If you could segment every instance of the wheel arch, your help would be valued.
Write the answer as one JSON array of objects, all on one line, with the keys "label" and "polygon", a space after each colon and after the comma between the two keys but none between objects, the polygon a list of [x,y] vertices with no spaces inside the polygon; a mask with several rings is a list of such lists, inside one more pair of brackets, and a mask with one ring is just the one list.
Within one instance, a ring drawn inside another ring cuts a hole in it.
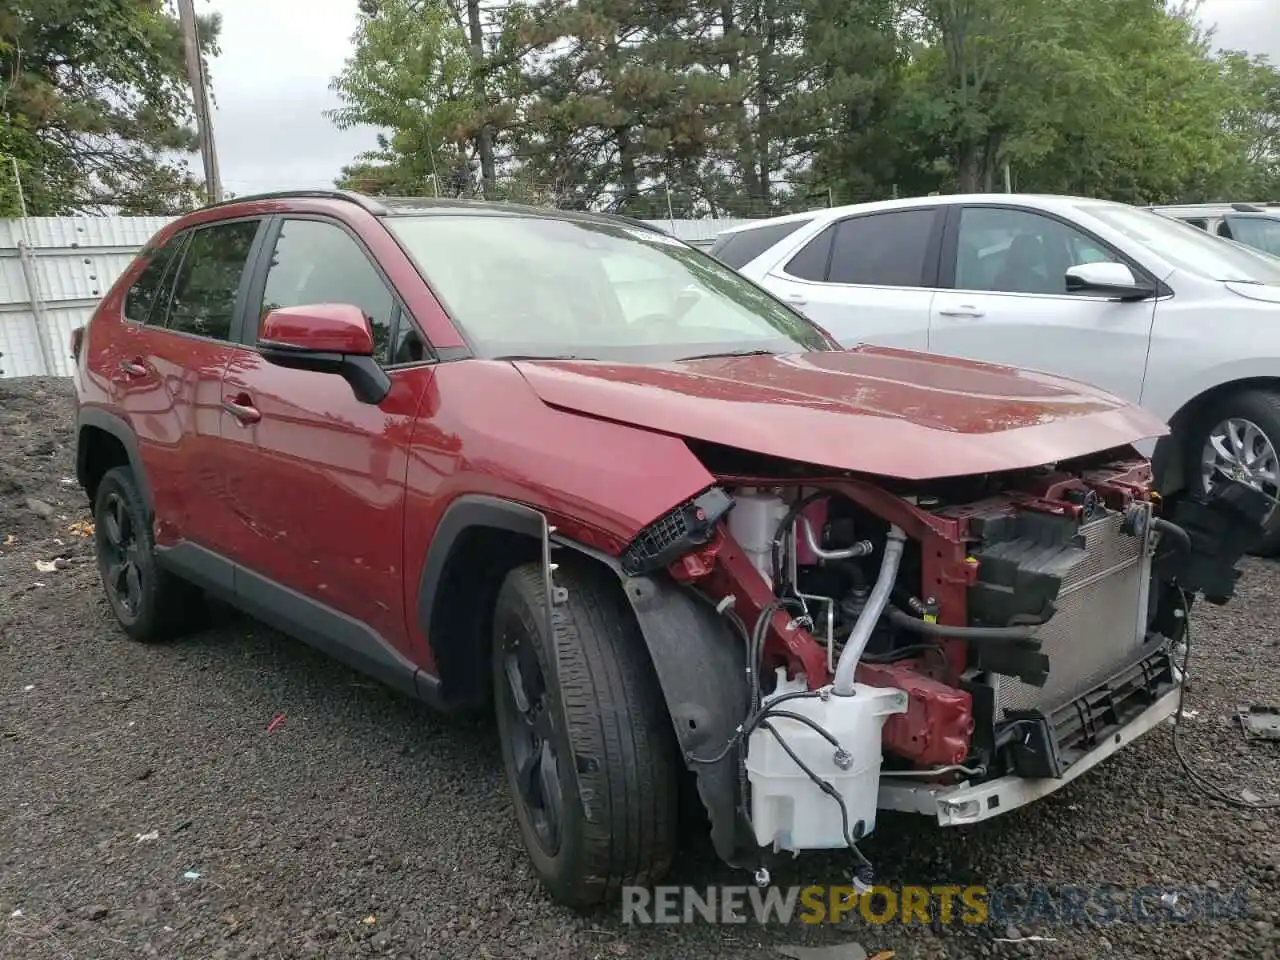
[{"label": "wheel arch", "polygon": [[540,555],[545,519],[542,513],[527,505],[493,496],[466,494],[449,503],[432,534],[420,576],[417,603],[418,623],[426,635],[432,653],[442,702],[452,707],[481,708],[488,704],[486,626],[491,623],[492,605],[507,571]]},{"label": "wheel arch", "polygon": [[1164,496],[1185,489],[1187,481],[1185,466],[1187,454],[1186,435],[1202,414],[1216,402],[1227,396],[1251,390],[1269,390],[1280,394],[1280,376],[1264,376],[1244,377],[1219,383],[1200,392],[1184,402],[1169,419],[1170,432],[1158,441],[1152,456],[1153,469],[1158,480],[1158,490]]},{"label": "wheel arch", "polygon": [[[694,763],[689,757],[711,757],[721,752],[734,736],[746,708],[745,645],[711,604],[663,574],[628,576],[617,557],[550,531],[544,514],[532,507],[490,496],[464,495],[447,507],[431,540],[420,581],[418,614],[431,646],[444,703],[478,709],[489,704],[489,643],[493,600],[507,572],[520,564],[552,557],[578,560],[609,571],[633,613],[650,657],[684,761],[696,774],[699,795],[710,817],[712,841],[719,855],[730,863],[750,864],[750,828],[738,809],[738,771],[733,750],[720,763]],[[479,596],[462,594],[459,581],[479,573]],[[549,595],[560,591],[550,570]],[[548,536],[548,552],[543,552],[543,536]]]},{"label": "wheel arch", "polygon": [[[699,796],[709,817],[713,847],[727,864],[754,869],[758,864],[751,826],[740,810],[737,751],[724,749],[734,739],[745,716],[748,696],[745,638],[739,638],[712,604],[664,574],[632,576],[624,571],[619,560],[584,545],[566,541],[562,544],[612,571],[633,613],[655,671],[685,765],[695,774]],[[715,763],[698,762],[691,758],[710,758],[725,754]]]},{"label": "wheel arch", "polygon": [[117,415],[97,408],[83,408],[77,414],[76,445],[76,479],[92,503],[96,495],[98,483],[108,470],[116,466],[128,466],[132,470],[149,522],[154,518],[154,501],[135,435],[125,420]]}]

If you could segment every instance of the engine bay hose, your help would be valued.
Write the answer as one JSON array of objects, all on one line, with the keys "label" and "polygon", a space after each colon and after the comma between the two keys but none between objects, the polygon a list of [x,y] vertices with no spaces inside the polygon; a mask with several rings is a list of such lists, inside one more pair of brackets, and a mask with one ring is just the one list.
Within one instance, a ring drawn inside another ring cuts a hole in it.
[{"label": "engine bay hose", "polygon": [[978,641],[1022,641],[1035,639],[1039,626],[981,627],[965,627],[948,625],[925,621],[896,608],[890,607],[887,614],[890,624],[898,628],[933,638],[951,638]]},{"label": "engine bay hose", "polygon": [[1189,533],[1182,527],[1170,521],[1160,517],[1153,517],[1150,522],[1151,529],[1176,542],[1181,550],[1185,553],[1190,553],[1192,549],[1192,544]]},{"label": "engine bay hose", "polygon": [[853,695],[856,668],[878,622],[888,602],[896,581],[899,565],[904,551],[906,535],[898,526],[891,525],[888,532],[884,554],[877,579],[864,608],[858,618],[841,653],[837,663],[833,687],[834,694],[841,696]]}]

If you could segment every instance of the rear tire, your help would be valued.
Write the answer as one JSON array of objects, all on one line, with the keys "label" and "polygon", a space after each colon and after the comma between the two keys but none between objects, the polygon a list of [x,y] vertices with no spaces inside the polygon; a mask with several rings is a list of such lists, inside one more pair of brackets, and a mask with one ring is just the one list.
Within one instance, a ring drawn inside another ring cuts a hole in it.
[{"label": "rear tire", "polygon": [[[1274,498],[1280,495],[1280,393],[1267,390],[1245,390],[1218,398],[1202,411],[1191,425],[1184,442],[1187,485],[1194,493],[1206,492],[1205,468],[1212,458],[1211,437],[1217,436],[1236,460],[1252,471],[1266,492]],[[1267,522],[1267,533],[1253,552],[1262,556],[1274,556],[1280,553],[1280,509],[1274,509]]]},{"label": "rear tire", "polygon": [[199,589],[160,567],[156,560],[154,540],[144,503],[130,468],[117,466],[106,473],[98,485],[95,501],[95,543],[99,573],[112,611],[125,633],[136,642],[151,643],[172,639],[184,632],[192,622],[204,596]]},{"label": "rear tire", "polygon": [[673,731],[647,650],[632,612],[617,589],[594,570],[563,565],[556,577],[568,590],[568,601],[553,608],[554,639],[548,636],[543,616],[544,586],[541,563],[528,563],[509,572],[495,603],[492,668],[496,711],[504,763],[522,837],[538,875],[557,901],[575,908],[589,908],[618,895],[623,885],[653,885],[668,871],[677,846],[679,771]]}]

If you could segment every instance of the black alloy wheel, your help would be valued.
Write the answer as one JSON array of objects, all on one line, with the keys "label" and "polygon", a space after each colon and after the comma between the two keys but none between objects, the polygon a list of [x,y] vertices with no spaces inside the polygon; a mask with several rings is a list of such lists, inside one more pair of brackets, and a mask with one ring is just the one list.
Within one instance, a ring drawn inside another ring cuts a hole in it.
[{"label": "black alloy wheel", "polygon": [[516,774],[516,799],[522,804],[543,852],[552,858],[559,851],[565,810],[564,793],[560,783],[560,757],[556,747],[546,681],[529,633],[517,618],[510,618],[503,626],[501,671],[506,680],[506,702],[498,714],[504,726],[503,735],[509,745]]},{"label": "black alloy wheel", "polygon": [[506,774],[524,846],[540,879],[561,904],[588,909],[619,895],[624,884],[656,884],[668,869],[677,848],[679,761],[673,729],[643,636],[612,572],[566,562],[555,574],[568,599],[554,607],[550,624],[545,615],[546,584],[540,562],[518,566],[506,576],[493,607],[491,666],[495,712]]},{"label": "black alloy wheel", "polygon": [[134,520],[122,492],[110,489],[103,499],[95,527],[100,571],[108,598],[116,615],[125,626],[137,621],[143,602],[143,574],[139,565],[137,533]]},{"label": "black alloy wheel", "polygon": [[98,483],[94,508],[96,560],[104,590],[113,613],[126,634],[139,642],[155,642],[173,638],[186,630],[202,608],[203,592],[158,564],[147,508],[129,467],[114,467]]}]

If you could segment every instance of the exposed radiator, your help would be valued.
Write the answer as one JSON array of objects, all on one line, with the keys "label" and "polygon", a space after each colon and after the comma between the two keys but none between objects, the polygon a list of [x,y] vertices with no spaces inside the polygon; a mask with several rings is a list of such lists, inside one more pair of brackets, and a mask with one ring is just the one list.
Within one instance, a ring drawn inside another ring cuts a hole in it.
[{"label": "exposed radiator", "polygon": [[1064,579],[1058,597],[1056,614],[1037,632],[1044,652],[1050,659],[1047,683],[1039,689],[1007,676],[999,676],[996,694],[998,710],[1039,709],[1049,711],[1083,693],[1138,656],[1144,640],[1151,563],[1143,539],[1122,532],[1123,515],[1115,513],[1080,527],[1088,554]]}]

